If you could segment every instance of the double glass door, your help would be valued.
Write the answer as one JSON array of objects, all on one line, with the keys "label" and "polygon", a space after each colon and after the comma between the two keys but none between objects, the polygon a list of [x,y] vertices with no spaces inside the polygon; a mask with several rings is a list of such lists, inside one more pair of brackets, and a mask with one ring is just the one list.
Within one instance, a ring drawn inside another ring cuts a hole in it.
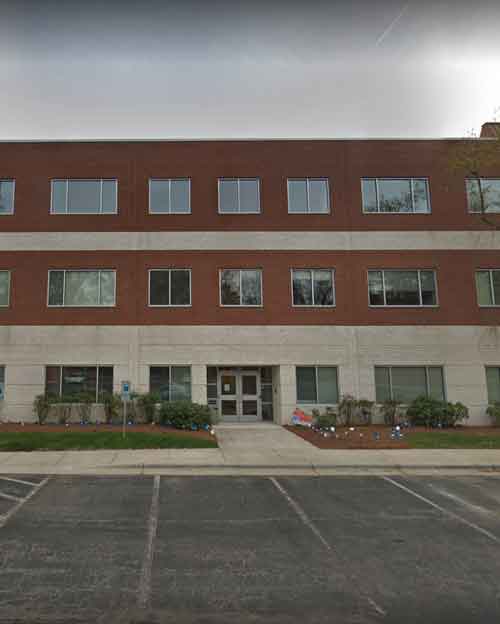
[{"label": "double glass door", "polygon": [[261,409],[260,384],[260,375],[259,371],[254,371],[234,369],[228,370],[219,369],[218,373],[218,377],[220,404],[219,411],[222,422],[256,422],[262,419]]}]

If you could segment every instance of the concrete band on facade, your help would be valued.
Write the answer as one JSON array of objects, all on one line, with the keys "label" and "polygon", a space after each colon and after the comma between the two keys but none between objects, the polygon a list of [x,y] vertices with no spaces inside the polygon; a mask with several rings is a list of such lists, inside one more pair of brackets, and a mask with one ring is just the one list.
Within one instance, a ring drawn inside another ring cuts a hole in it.
[{"label": "concrete band on facade", "polygon": [[[329,365],[338,367],[339,387],[340,394],[349,393],[361,398],[375,399],[374,365],[443,365],[447,400],[464,402],[470,410],[469,424],[486,424],[487,392],[485,366],[500,366],[500,328],[471,326],[225,326],[20,326],[0,327],[0,341],[1,365],[5,366],[5,399],[0,408],[0,419],[35,421],[32,409],[33,398],[45,390],[45,365],[106,365],[114,367],[114,388],[118,393],[121,380],[130,380],[134,391],[145,392],[149,390],[149,365],[191,365],[192,400],[207,404],[207,366],[273,366],[274,422],[288,423],[297,405],[295,367],[302,365]],[[314,405],[300,405],[309,412]]]},{"label": "concrete band on facade", "polygon": [[[220,251],[319,251],[372,251],[407,250],[500,250],[500,231],[355,231],[334,232],[330,231],[274,232],[257,231],[247,232],[227,231],[205,232],[5,232],[0,232],[0,252],[29,251]],[[381,215],[381,219],[390,219],[392,215]]]}]

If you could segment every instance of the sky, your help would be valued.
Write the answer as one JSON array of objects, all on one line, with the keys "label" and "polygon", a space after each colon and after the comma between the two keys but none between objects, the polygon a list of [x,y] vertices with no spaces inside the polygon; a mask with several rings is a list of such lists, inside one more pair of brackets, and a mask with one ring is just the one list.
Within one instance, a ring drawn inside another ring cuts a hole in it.
[{"label": "sky", "polygon": [[0,140],[22,139],[207,138],[294,138],[455,137],[479,131],[482,123],[500,117],[500,0],[414,0],[409,2],[393,0],[143,0],[135,2],[128,0],[0,0]]}]

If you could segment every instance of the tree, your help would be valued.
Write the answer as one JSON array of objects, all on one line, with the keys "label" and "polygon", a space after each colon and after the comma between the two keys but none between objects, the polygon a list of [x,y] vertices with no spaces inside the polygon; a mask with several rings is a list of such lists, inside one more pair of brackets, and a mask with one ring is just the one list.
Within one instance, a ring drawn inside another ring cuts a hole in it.
[{"label": "tree", "polygon": [[495,122],[484,125],[480,136],[470,131],[468,138],[462,140],[449,151],[448,158],[448,168],[454,173],[461,173],[467,178],[476,182],[469,188],[471,195],[476,193],[479,206],[479,215],[482,222],[496,230],[500,230],[500,222],[496,222],[489,217],[487,200],[490,190],[481,183],[481,177],[495,166],[500,167],[500,122]]}]

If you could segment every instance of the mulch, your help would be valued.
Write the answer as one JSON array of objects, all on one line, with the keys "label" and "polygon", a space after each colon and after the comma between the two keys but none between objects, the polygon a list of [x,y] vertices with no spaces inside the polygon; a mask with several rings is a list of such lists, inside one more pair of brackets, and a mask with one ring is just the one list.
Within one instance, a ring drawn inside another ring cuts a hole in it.
[{"label": "mulch", "polygon": [[[96,424],[92,423],[87,425],[73,424],[64,425],[56,424],[48,424],[40,425],[36,423],[25,423],[25,424],[9,422],[0,423],[0,433],[32,432],[41,433],[72,432],[84,433],[99,432],[122,432],[121,425]],[[188,436],[188,437],[214,440],[214,436],[206,431],[196,431],[175,429],[175,428],[149,424],[135,424],[126,426],[126,432],[131,433],[138,432],[157,435],[163,435],[163,434]]]},{"label": "mulch", "polygon": [[[348,427],[337,427],[335,432],[328,437],[323,437],[320,433],[301,426],[286,426],[287,429],[320,449],[406,449],[411,448],[406,439],[414,433],[421,432],[445,433],[450,431],[472,436],[479,435],[491,435],[500,436],[500,427],[473,427],[461,426],[450,429],[428,429],[424,427],[417,427],[401,428],[404,437],[400,439],[391,439],[392,428],[384,425],[365,425],[363,426],[355,426],[354,431],[350,431]],[[380,439],[375,441],[374,436],[377,431],[380,435]]]}]

